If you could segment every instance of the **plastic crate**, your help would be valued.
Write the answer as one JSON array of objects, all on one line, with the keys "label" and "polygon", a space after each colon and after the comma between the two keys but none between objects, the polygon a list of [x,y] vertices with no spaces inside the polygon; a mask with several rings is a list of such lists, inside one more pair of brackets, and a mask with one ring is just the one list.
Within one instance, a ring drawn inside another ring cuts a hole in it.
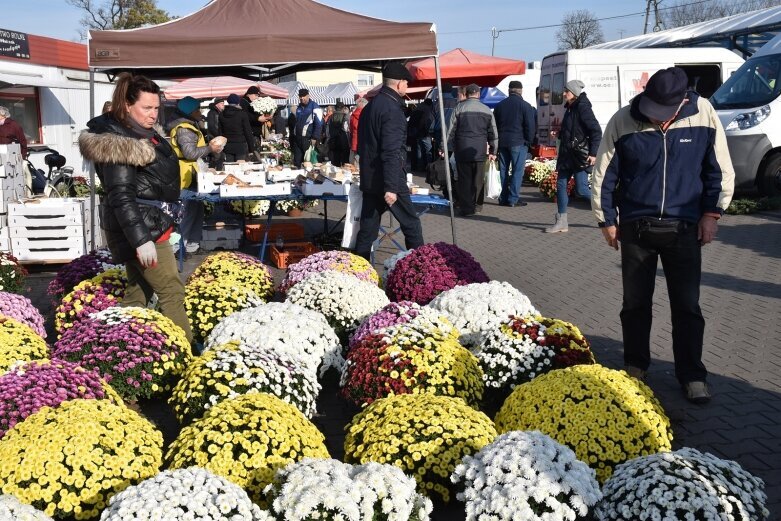
[{"label": "plastic crate", "polygon": [[535,158],[540,158],[544,159],[549,158],[557,158],[557,151],[556,147],[553,147],[541,145],[537,145],[532,147],[532,156]]},{"label": "plastic crate", "polygon": [[[271,242],[275,241],[278,235],[282,236],[283,240],[288,241],[301,241],[305,238],[304,229],[301,224],[284,222],[286,223],[272,223],[269,230],[268,239]],[[262,242],[267,225],[264,222],[259,224],[249,224],[245,225],[245,236],[249,241],[256,242]]]},{"label": "plastic crate", "polygon": [[310,242],[286,242],[282,251],[278,250],[275,245],[271,244],[271,261],[278,269],[285,269],[292,264],[299,261],[312,254],[320,251],[320,249]]}]

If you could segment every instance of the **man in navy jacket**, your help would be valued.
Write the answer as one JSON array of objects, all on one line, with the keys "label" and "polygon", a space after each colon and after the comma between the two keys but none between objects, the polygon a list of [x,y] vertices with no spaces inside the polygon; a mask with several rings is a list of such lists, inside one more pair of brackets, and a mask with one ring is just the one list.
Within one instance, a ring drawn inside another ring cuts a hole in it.
[{"label": "man in navy jacket", "polygon": [[[498,146],[498,155],[502,189],[499,199],[499,204],[503,206],[524,206],[528,203],[520,202],[520,188],[523,177],[528,149],[534,139],[536,128],[536,110],[522,98],[522,83],[518,81],[511,81],[509,85],[509,96],[498,104],[494,110],[494,116],[496,123],[499,137]],[[512,176],[508,173],[511,165]]]},{"label": "man in navy jacket", "polygon": [[592,208],[608,245],[621,251],[623,291],[622,321],[625,371],[630,375],[643,380],[650,363],[650,339],[653,297],[658,259],[661,258],[670,300],[672,324],[672,343],[676,376],[690,401],[702,404],[710,400],[702,354],[705,322],[699,304],[699,290],[701,274],[701,246],[711,243],[717,231],[717,221],[729,205],[734,190],[734,175],[724,131],[714,109],[707,100],[689,91],[686,72],[676,66],[656,72],[649,80],[644,91],[613,116],[607,126],[597,154],[592,191]]},{"label": "man in navy jacket", "polygon": [[301,88],[298,93],[300,101],[295,113],[295,122],[294,135],[290,136],[290,141],[293,154],[293,161],[296,168],[300,168],[304,158],[305,153],[310,146],[315,146],[320,139],[323,126],[323,112],[319,105],[310,98],[309,89]]},{"label": "man in navy jacket", "polygon": [[412,78],[408,70],[399,62],[390,62],[383,68],[383,87],[362,111],[359,122],[358,152],[360,160],[360,187],[363,197],[360,220],[360,229],[356,238],[355,253],[369,260],[373,242],[377,239],[381,215],[387,209],[396,218],[404,235],[407,249],[413,249],[423,244],[422,226],[411,201],[409,188],[406,183],[406,145],[407,123],[402,106],[408,83]]}]

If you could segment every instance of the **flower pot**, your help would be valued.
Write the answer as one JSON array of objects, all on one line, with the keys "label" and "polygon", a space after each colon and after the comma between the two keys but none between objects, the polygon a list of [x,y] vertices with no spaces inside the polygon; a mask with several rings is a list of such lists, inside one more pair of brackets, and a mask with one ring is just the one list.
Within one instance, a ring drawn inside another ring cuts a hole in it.
[{"label": "flower pot", "polygon": [[291,208],[286,212],[288,216],[293,217],[299,217],[303,214],[303,210],[299,208]]}]

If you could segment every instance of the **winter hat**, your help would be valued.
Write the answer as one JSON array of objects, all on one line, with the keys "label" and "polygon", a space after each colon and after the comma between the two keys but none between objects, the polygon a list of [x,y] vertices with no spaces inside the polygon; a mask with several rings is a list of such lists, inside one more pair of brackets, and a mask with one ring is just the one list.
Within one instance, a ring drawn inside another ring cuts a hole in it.
[{"label": "winter hat", "polygon": [[227,100],[223,97],[216,97],[213,102],[214,105],[225,102]]},{"label": "winter hat", "polygon": [[382,71],[383,79],[387,79],[402,80],[412,81],[412,76],[409,71],[402,63],[398,62],[390,62],[385,65]]},{"label": "winter hat", "polygon": [[256,86],[252,86],[248,88],[245,94],[246,95],[253,94],[260,95],[260,89]]},{"label": "winter hat", "polygon": [[229,95],[227,99],[227,103],[230,105],[239,105],[241,100],[240,96],[234,93]]},{"label": "winter hat", "polygon": [[648,81],[644,90],[639,96],[639,111],[647,118],[660,121],[666,121],[674,116],[685,97],[688,87],[688,79],[685,71],[677,67],[672,67],[655,72]]},{"label": "winter hat", "polygon": [[579,96],[582,92],[586,85],[580,80],[574,79],[567,82],[565,88],[575,96]]},{"label": "winter hat", "polygon": [[190,114],[199,108],[200,104],[196,99],[190,96],[186,96],[178,101],[177,106],[178,110],[185,114],[189,115]]}]

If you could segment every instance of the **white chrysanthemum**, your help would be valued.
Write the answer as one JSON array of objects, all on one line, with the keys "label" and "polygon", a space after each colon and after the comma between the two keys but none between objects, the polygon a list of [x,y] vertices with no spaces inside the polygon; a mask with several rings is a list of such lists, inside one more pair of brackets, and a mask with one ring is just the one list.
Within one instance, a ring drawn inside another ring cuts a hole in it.
[{"label": "white chrysanthemum", "polygon": [[101,521],[121,521],[163,519],[167,521],[181,521],[195,519],[206,521],[240,520],[245,521],[262,521],[266,519],[259,507],[253,504],[244,490],[224,478],[199,467],[165,471],[136,485],[128,488],[112,497],[108,508],[101,514]]},{"label": "white chrysanthemum", "polygon": [[[771,515],[765,505],[767,497],[764,491],[764,482],[743,469],[738,463],[690,448],[639,457],[618,465],[603,487],[604,496],[595,509],[596,518],[600,520],[704,519],[764,521]],[[679,517],[684,511],[688,517]]]},{"label": "white chrysanthemum", "polygon": [[460,343],[468,348],[473,349],[480,345],[485,338],[486,334],[511,315],[522,316],[539,314],[537,310],[531,303],[527,296],[506,282],[492,281],[485,283],[476,283],[455,287],[440,294],[431,301],[428,306],[443,312],[461,332]]},{"label": "white chrysanthemum", "polygon": [[326,271],[311,275],[300,282],[290,289],[287,296],[287,302],[294,303],[323,314],[339,336],[346,338],[349,333],[355,330],[362,321],[389,303],[388,299],[383,290],[373,284],[343,273],[334,271]]},{"label": "white chrysanthemum", "polygon": [[0,495],[0,520],[5,521],[53,521],[51,517],[29,505],[20,502],[15,496],[9,495]]},{"label": "white chrysanthemum", "polygon": [[450,479],[454,483],[463,482],[464,492],[458,494],[458,498],[466,503],[467,520],[490,519],[538,519],[544,521],[557,521],[585,519],[591,509],[601,497],[595,471],[577,459],[572,450],[540,432],[512,431],[501,435],[474,455],[465,457],[452,474]]},{"label": "white chrysanthemum", "polygon": [[414,250],[410,249],[395,254],[383,262],[383,271],[381,275],[383,288],[385,286],[388,277],[392,271],[395,267],[398,261],[410,254]]},{"label": "white chrysanthemum", "polygon": [[[510,334],[503,330],[513,319],[507,319],[498,323],[496,327],[486,333],[483,341],[477,349],[477,355],[484,373],[483,378],[488,388],[502,388],[506,386],[510,389],[514,389],[517,385],[531,380],[540,374],[550,370],[555,353],[553,348],[545,344],[540,343],[526,334],[522,336]],[[544,325],[539,324],[539,334],[544,337],[546,329]]]},{"label": "white chrysanthemum", "polygon": [[237,339],[247,345],[282,353],[298,359],[316,372],[319,366],[321,377],[331,366],[341,372],[344,361],[341,354],[340,340],[333,329],[321,313],[290,302],[271,302],[259,306],[245,309],[227,316],[216,325],[205,342],[205,350]]},{"label": "white chrysanthemum", "polygon": [[[416,492],[416,481],[394,466],[375,463],[360,465],[349,465],[333,459],[318,459],[306,458],[299,462],[291,464],[277,471],[274,481],[264,489],[271,513],[290,521],[316,519],[321,514],[323,519],[342,519],[346,521],[362,521],[380,517],[392,521],[426,521],[432,510],[432,501]],[[327,510],[327,514],[323,515],[323,510]]]}]

